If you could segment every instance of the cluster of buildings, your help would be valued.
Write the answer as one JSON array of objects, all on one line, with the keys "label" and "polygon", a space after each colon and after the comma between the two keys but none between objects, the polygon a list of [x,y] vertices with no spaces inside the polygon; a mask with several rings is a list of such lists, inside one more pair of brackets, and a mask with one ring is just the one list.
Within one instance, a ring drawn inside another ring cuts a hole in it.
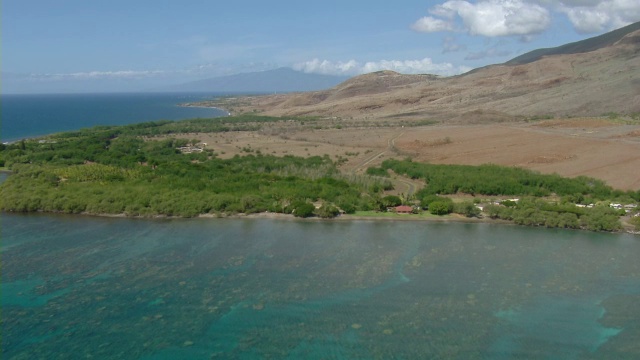
[{"label": "cluster of buildings", "polygon": [[179,150],[184,154],[196,153],[200,153],[204,151],[204,149],[207,145],[207,143],[203,143],[199,144],[188,144],[185,146],[176,148]]},{"label": "cluster of buildings", "polygon": [[[610,207],[617,210],[624,210],[628,214],[638,210],[638,204],[629,204],[625,205],[617,203],[610,203],[609,206]],[[387,209],[388,211],[392,211],[401,214],[410,214],[417,210],[415,207],[404,205],[399,206]],[[508,199],[504,200],[494,201],[490,204],[499,205],[505,202],[512,202],[516,203],[520,200],[516,198],[512,199]],[[577,204],[574,206],[581,208],[592,208],[596,205],[592,204]],[[477,208],[483,211],[483,205],[476,205]],[[633,216],[640,217],[640,212],[636,212]]]},{"label": "cluster of buildings", "polygon": [[[610,203],[609,206],[614,209],[619,210],[625,210],[626,213],[629,213],[637,209],[638,205],[634,204],[630,204],[624,205],[616,203]],[[633,216],[639,216],[640,214],[640,213],[638,213]]]}]

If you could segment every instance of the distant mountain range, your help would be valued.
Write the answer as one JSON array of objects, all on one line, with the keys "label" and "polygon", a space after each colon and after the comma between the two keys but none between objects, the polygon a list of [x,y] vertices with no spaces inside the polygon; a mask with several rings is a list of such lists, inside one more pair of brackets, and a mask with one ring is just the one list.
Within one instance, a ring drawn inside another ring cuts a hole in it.
[{"label": "distant mountain range", "polygon": [[255,111],[268,115],[285,116],[303,115],[322,116],[335,116],[359,119],[398,117],[409,119],[435,119],[458,123],[508,121],[516,118],[542,116],[600,116],[610,112],[631,114],[640,112],[640,22],[600,36],[554,48],[535,50],[502,64],[486,66],[454,77],[440,77],[433,75],[405,75],[386,70],[354,77],[330,89],[303,93],[270,95],[252,97],[237,104],[218,104],[221,108],[232,107],[238,112]]},{"label": "distant mountain range", "polygon": [[266,71],[245,73],[211,78],[162,88],[156,90],[163,91],[208,92],[249,93],[283,93],[322,90],[333,87],[349,78],[346,76],[337,76],[305,73],[285,67]]}]

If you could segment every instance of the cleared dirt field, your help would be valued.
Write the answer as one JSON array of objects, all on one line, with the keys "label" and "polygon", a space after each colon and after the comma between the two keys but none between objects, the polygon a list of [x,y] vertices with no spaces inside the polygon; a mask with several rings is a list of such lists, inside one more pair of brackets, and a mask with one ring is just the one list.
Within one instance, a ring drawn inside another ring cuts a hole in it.
[{"label": "cleared dirt field", "polygon": [[466,164],[475,165],[489,163],[533,169],[545,173],[555,173],[570,177],[585,175],[601,179],[613,186],[622,189],[640,189],[640,136],[618,136],[635,132],[634,127],[613,125],[593,127],[554,127],[523,125],[511,126],[488,125],[484,126],[449,127],[422,129],[407,134],[396,141],[398,149],[410,153],[415,160],[444,164]]},{"label": "cleared dirt field", "polygon": [[342,171],[356,173],[365,171],[366,167],[380,164],[384,159],[410,157],[414,160],[442,164],[463,164],[476,165],[488,163],[533,169],[545,173],[555,173],[570,177],[584,175],[604,180],[614,188],[640,190],[640,125],[626,125],[600,118],[552,120],[542,122],[453,126],[439,126],[409,127],[321,129],[298,128],[281,131],[234,132],[213,134],[184,134],[187,139],[197,138],[223,158],[257,153],[277,155],[318,156],[328,155],[335,160],[343,160]]}]

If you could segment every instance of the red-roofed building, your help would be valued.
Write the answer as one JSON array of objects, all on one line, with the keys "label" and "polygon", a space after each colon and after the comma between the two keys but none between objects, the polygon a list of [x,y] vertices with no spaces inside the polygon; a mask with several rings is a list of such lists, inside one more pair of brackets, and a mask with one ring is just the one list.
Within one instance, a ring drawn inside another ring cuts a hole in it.
[{"label": "red-roofed building", "polygon": [[403,205],[399,206],[398,205],[395,209],[395,212],[399,214],[410,214],[413,212],[413,208],[409,206]]}]

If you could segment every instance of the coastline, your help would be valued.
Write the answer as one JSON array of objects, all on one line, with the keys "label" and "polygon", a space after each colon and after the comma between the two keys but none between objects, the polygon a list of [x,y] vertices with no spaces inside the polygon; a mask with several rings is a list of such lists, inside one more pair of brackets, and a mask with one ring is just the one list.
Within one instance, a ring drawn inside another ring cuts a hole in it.
[{"label": "coastline", "polygon": [[445,223],[450,222],[461,223],[482,223],[505,224],[513,224],[512,222],[499,219],[492,219],[488,217],[476,218],[470,218],[457,214],[453,214],[429,217],[422,217],[418,215],[400,214],[392,216],[383,217],[362,215],[355,215],[345,214],[332,218],[309,217],[305,218],[297,217],[291,214],[268,212],[246,214],[242,213],[232,214],[201,214],[191,218],[187,217],[163,215],[150,215],[146,216],[138,215],[131,215],[124,213],[115,214],[103,213],[99,214],[84,212],[79,213],[49,212],[42,211],[30,212],[22,212],[0,211],[0,214],[4,213],[11,214],[39,214],[64,215],[112,218],[135,219],[147,219],[151,220],[160,219],[256,219],[286,220],[291,221],[313,221],[317,222],[350,221],[389,221],[412,222],[430,222]]},{"label": "coastline", "polygon": [[[485,216],[481,218],[470,218],[457,214],[453,214],[438,216],[432,216],[426,217],[417,215],[401,214],[383,217],[378,216],[356,215],[345,214],[332,218],[326,218],[314,217],[302,218],[289,214],[267,212],[247,214],[201,214],[192,218],[176,216],[161,215],[141,216],[132,216],[125,213],[115,214],[93,214],[84,212],[77,214],[71,214],[59,212],[46,212],[38,211],[37,214],[67,215],[78,215],[92,217],[149,220],[208,219],[260,219],[284,221],[327,222],[338,222],[361,221],[376,222],[380,221],[385,222],[416,222],[439,223],[459,223],[505,225],[520,226],[510,221],[499,219],[495,219]],[[640,231],[631,230],[623,227],[620,231],[608,232],[612,234],[627,234],[640,236]],[[565,229],[567,230],[594,232],[584,229]],[[10,212],[0,211],[0,215],[3,213],[19,214],[16,212]],[[19,213],[22,214],[31,214],[29,213]]]},{"label": "coastline", "polygon": [[413,221],[436,222],[457,222],[480,223],[500,223],[509,224],[510,222],[504,220],[485,218],[469,218],[453,214],[435,217],[422,217],[418,215],[404,215],[400,214],[393,216],[382,217],[374,216],[345,214],[332,218],[324,218],[316,217],[300,218],[290,214],[266,212],[261,213],[225,215],[205,214],[198,215],[198,218],[238,218],[261,219],[295,220],[312,221],[352,221],[357,220],[390,221]]},{"label": "coastline", "polygon": [[196,108],[211,109],[215,109],[224,112],[226,112],[228,117],[233,115],[226,109],[214,106],[195,105],[191,103],[180,103],[182,104],[177,104],[177,106],[182,107]]},{"label": "coastline", "polygon": [[[214,214],[201,214],[197,218],[235,218],[258,219],[286,220],[289,221],[325,221],[329,222],[334,221],[344,222],[353,221],[368,221],[375,222],[380,221],[403,222],[453,223],[465,223],[505,225],[520,226],[511,221],[499,219],[493,219],[487,216],[470,218],[459,214],[451,214],[439,216],[432,216],[426,217],[413,214],[397,214],[390,216],[383,217],[379,216],[355,215],[344,214],[336,217],[326,219],[317,217],[301,218],[296,217],[290,214],[274,213],[265,212],[267,213],[242,214],[226,215],[218,216]],[[620,231],[609,232],[615,234],[623,234],[640,235],[640,231],[636,231],[623,227]],[[579,230],[593,232],[585,229],[565,229],[568,230]],[[539,226],[523,226],[526,227],[541,227]]]}]

